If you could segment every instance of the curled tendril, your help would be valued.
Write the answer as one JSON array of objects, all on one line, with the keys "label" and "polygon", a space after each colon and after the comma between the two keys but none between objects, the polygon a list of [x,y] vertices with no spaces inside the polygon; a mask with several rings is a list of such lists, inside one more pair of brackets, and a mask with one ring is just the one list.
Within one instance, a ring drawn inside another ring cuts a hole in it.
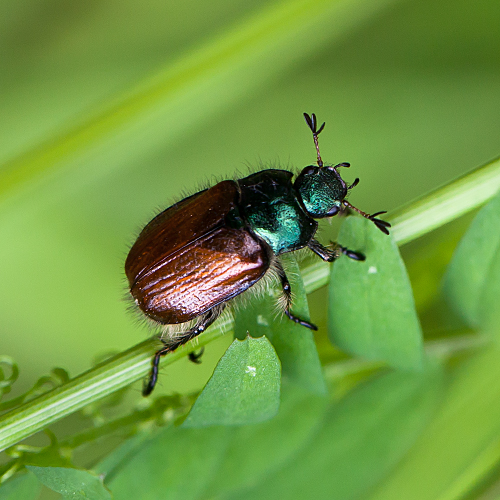
[{"label": "curled tendril", "polygon": [[4,355],[0,357],[0,399],[7,393],[11,391],[12,386],[18,378],[19,374],[19,369],[17,363],[9,356]]},{"label": "curled tendril", "polygon": [[69,381],[70,377],[67,371],[61,368],[56,368],[51,369],[50,375],[43,376],[39,378],[32,388],[26,394],[29,398],[38,396],[44,393]]},{"label": "curled tendril", "polygon": [[61,445],[56,436],[50,429],[44,429],[43,432],[49,439],[49,444],[44,446],[34,446],[23,444],[18,444],[4,450],[4,453],[13,460],[0,467],[0,484],[4,482],[27,465],[46,466],[72,467],[71,459],[72,457],[72,450]]},{"label": "curled tendril", "polygon": [[[61,368],[56,367],[51,370],[50,375],[40,377],[31,389],[19,396],[4,402],[0,403],[0,411],[4,411],[9,410],[21,404],[63,384],[69,381],[70,377],[67,371]],[[10,391],[12,384],[18,378],[19,372],[17,365],[7,355],[0,358],[0,394],[4,394]],[[1,364],[5,364],[11,368],[11,376],[5,379],[1,368]],[[10,381],[5,387],[2,387],[2,383]],[[7,358],[7,363],[4,362]]]}]

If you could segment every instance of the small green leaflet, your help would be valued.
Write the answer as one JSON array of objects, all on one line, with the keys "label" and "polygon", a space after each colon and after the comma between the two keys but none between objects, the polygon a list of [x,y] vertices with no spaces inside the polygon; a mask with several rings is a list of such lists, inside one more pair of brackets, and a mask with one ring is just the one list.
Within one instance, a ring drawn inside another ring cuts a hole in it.
[{"label": "small green leaflet", "polygon": [[109,491],[104,486],[101,478],[87,471],[70,468],[56,467],[44,467],[28,466],[27,468],[34,473],[40,482],[49,488],[56,492],[61,493],[64,499],[79,500],[111,500],[112,497]]},{"label": "small green leaflet", "polygon": [[329,289],[329,336],[331,341],[347,352],[367,359],[382,361],[396,368],[411,369],[421,369],[423,362],[423,344],[421,328],[417,316],[411,287],[407,273],[394,240],[377,229],[370,221],[357,217],[348,217],[343,224],[339,236],[339,243],[352,250],[362,252],[366,257],[366,261],[360,262],[342,256],[333,264]]},{"label": "small green leaflet", "polygon": [[211,378],[197,400],[188,416],[182,425],[186,427],[202,427],[216,425],[241,425],[259,422],[272,418],[278,412],[280,399],[281,369],[279,360],[274,349],[265,336],[257,339],[248,337],[243,341],[235,340],[228,349],[219,362]]},{"label": "small green leaflet", "polygon": [[500,192],[484,207],[480,211],[459,244],[455,252],[444,281],[444,291],[457,313],[463,317],[470,326],[496,329],[500,323],[500,310],[498,303],[500,296]]}]

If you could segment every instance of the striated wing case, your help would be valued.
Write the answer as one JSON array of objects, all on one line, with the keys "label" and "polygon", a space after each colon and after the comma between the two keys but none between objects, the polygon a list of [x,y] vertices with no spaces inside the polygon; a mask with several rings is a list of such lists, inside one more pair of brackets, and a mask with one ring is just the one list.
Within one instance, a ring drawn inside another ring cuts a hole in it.
[{"label": "striated wing case", "polygon": [[163,324],[175,324],[188,321],[204,313],[219,303],[224,302],[246,290],[263,276],[269,267],[269,249],[246,229],[230,227],[227,223],[228,214],[237,212],[237,204],[239,195],[236,183],[232,181],[223,181],[209,189],[198,193],[174,205],[158,215],[144,228],[130,251],[125,264],[125,270],[131,289],[131,293],[141,310],[151,318]]}]

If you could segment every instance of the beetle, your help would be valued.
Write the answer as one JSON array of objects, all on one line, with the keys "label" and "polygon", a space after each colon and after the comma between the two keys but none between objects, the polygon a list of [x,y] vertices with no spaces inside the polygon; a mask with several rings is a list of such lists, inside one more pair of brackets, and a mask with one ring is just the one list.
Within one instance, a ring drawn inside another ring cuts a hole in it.
[{"label": "beetle", "polygon": [[[317,158],[316,165],[306,166],[292,182],[294,174],[288,170],[268,169],[259,171],[239,180],[225,180],[182,200],[159,214],[146,225],[130,250],[125,263],[125,271],[134,301],[147,318],[160,325],[179,325],[186,328],[180,333],[163,335],[160,339],[163,344],[153,357],[150,375],[143,388],[145,397],[152,392],[157,382],[160,358],[201,334],[218,318],[230,300],[246,291],[269,274],[275,274],[281,283],[284,314],[291,320],[313,330],[318,329],[315,325],[296,316],[291,311],[291,286],[279,258],[280,255],[307,247],[324,261],[331,262],[343,254],[354,260],[365,260],[364,255],[335,243],[329,249],[315,239],[318,223],[316,219],[330,217],[349,209],[372,221],[384,233],[389,234],[390,223],[378,218],[383,212],[368,214],[351,205],[346,199],[348,192],[359,183],[358,177],[351,185],[347,185],[337,170],[350,166],[347,162],[332,166],[322,163],[317,136],[324,130],[325,122],[318,128],[315,114],[304,113],[304,117],[313,135]],[[197,357],[191,353],[190,358],[195,362]]]}]

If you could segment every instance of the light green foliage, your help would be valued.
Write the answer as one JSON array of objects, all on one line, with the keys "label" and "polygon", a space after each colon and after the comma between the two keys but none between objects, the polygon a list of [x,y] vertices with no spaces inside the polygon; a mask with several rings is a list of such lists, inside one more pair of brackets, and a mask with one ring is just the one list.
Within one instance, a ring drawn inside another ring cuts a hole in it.
[{"label": "light green foliage", "polygon": [[[130,453],[129,449],[118,449],[112,454],[118,456],[113,462],[120,464],[111,470],[110,485],[116,499],[126,499],[132,496],[147,500],[156,498],[160,490],[165,499],[173,498],[194,499],[238,490],[249,486],[280,469],[292,456],[297,455],[322,423],[326,403],[325,399],[296,390],[284,395],[283,403],[277,416],[273,419],[263,423],[239,427],[213,427],[202,429],[173,428],[163,430]],[[106,468],[100,468],[101,473],[108,474]],[[302,418],[295,418],[299,410]]]},{"label": "light green foliage", "polygon": [[[410,500],[495,500],[500,490],[500,361],[495,341],[499,331],[499,197],[483,208],[464,236],[472,210],[488,202],[500,188],[500,130],[499,2],[479,2],[371,0],[224,0],[180,2],[119,0],[56,2],[4,0],[0,20],[0,396],[0,481],[0,499],[37,499],[42,483],[83,498],[217,500],[271,499]],[[150,368],[154,345],[126,307],[123,261],[135,234],[159,210],[219,178],[242,178],[258,168],[284,168],[295,171],[316,162],[316,151],[301,113],[313,111],[326,126],[318,141],[326,164],[352,163],[340,172],[348,184],[360,177],[360,184],[349,193],[349,202],[367,212],[390,210],[391,238],[357,216],[342,223],[320,221],[319,241],[337,241],[366,253],[366,263],[342,258],[331,266],[312,256],[297,267],[292,259],[286,263],[294,294],[293,313],[320,326],[315,333],[274,314],[274,293],[243,304],[233,319],[227,315],[192,343],[161,359],[158,387],[149,399],[140,397],[140,385]],[[259,365],[266,368],[255,397],[240,368]],[[201,426],[225,418],[227,424],[190,429],[181,425],[198,396],[190,418]],[[201,367],[186,361],[186,354],[205,345]],[[396,244],[401,245],[416,300],[416,309]],[[120,354],[91,369],[94,356],[111,351]],[[325,284],[331,279],[329,318]],[[239,340],[230,348],[234,329]],[[301,276],[309,293],[309,310]]]},{"label": "light green foliage", "polygon": [[42,467],[28,466],[28,468],[38,479],[43,484],[54,491],[60,493],[64,500],[112,500],[111,494],[104,486],[101,478],[92,473],[86,471],[69,468],[53,467]]},{"label": "light green foliage", "polygon": [[162,430],[132,453],[125,454],[119,466],[114,469],[108,484],[116,500],[127,500],[131,498],[139,498],[143,500],[170,499],[181,498],[187,500],[199,498],[216,473],[227,445],[228,427],[213,427],[205,429],[171,428]]},{"label": "light green foliage", "polygon": [[211,379],[197,400],[183,424],[184,427],[202,427],[218,425],[241,425],[254,423],[269,419],[275,416],[279,407],[281,376],[281,369],[280,362],[273,347],[265,336],[258,339],[247,337],[244,341],[234,340],[218,364]]},{"label": "light green foliage", "polygon": [[348,352],[367,359],[387,362],[391,366],[406,369],[420,369],[423,361],[423,347],[422,334],[415,308],[411,286],[402,260],[395,242],[380,231],[368,220],[353,217],[347,219],[343,225],[338,238],[340,244],[366,255],[366,260],[362,262],[355,261],[344,256],[333,264],[329,290],[329,335],[332,342]]},{"label": "light green foliage", "polygon": [[374,487],[402,457],[422,430],[432,415],[440,398],[442,381],[440,372],[431,369],[425,374],[410,375],[399,372],[387,374],[364,385],[337,404],[332,404],[314,436],[301,451],[299,455],[293,457],[278,473],[271,475],[245,495],[228,497],[247,499],[271,499],[281,496],[297,500],[307,497],[326,500],[331,499],[345,500],[357,498]]},{"label": "light green foliage", "polygon": [[41,485],[34,475],[28,473],[24,473],[13,478],[0,486],[0,500],[34,500],[38,498],[41,489]]},{"label": "light green foliage", "polygon": [[410,500],[447,500],[464,498],[472,492],[475,499],[476,491],[494,470],[500,459],[500,388],[498,382],[500,375],[500,353],[496,347],[486,352],[480,353],[449,373],[448,387],[443,395],[439,409],[431,423],[427,426],[401,464],[385,482],[381,484],[370,500],[397,500],[403,498]]},{"label": "light green foliage", "polygon": [[408,449],[434,412],[442,391],[442,374],[433,367],[423,374],[390,373],[372,380],[340,402],[306,394],[299,390],[288,391],[284,397],[284,403],[277,417],[269,422],[240,428],[220,427],[205,429],[167,429],[151,439],[140,451],[132,454],[109,484],[117,500],[131,496],[153,500],[160,490],[164,499],[242,498],[274,498],[281,495],[291,499],[301,499],[310,492],[316,498],[349,499],[377,483]]},{"label": "light green foliage", "polygon": [[444,287],[446,293],[455,309],[471,326],[482,327],[491,331],[498,332],[500,325],[500,193],[481,209],[457,248],[446,276]]}]

